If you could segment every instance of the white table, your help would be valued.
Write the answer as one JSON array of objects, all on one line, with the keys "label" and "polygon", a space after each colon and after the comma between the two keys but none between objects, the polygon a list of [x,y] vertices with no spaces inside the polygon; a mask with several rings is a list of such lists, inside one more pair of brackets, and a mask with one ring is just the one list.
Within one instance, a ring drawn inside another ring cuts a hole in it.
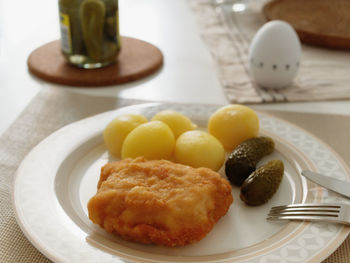
[{"label": "white table", "polygon": [[[228,104],[216,74],[215,66],[207,49],[199,35],[195,19],[185,0],[120,0],[120,18],[121,34],[145,40],[159,47],[163,52],[165,61],[162,69],[152,76],[143,80],[113,87],[93,89],[89,88],[65,88],[78,92],[95,95],[116,96],[128,98],[169,102]],[[28,55],[36,48],[48,42],[59,38],[58,11],[57,1],[38,0],[32,1],[14,1],[0,0],[0,128],[0,135],[4,132],[37,93],[48,85],[53,85],[36,78],[29,74],[26,62]],[[257,109],[271,109],[306,112],[350,114],[350,101],[334,101],[332,102],[297,103],[266,104],[253,106]]]}]

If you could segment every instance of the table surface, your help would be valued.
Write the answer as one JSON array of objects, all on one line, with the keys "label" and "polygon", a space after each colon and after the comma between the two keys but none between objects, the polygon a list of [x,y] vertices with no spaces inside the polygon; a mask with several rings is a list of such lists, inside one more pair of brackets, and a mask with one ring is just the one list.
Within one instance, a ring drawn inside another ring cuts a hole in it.
[{"label": "table surface", "polygon": [[[185,0],[119,0],[120,16],[120,29],[122,35],[138,38],[149,42],[159,47],[164,55],[164,66],[159,72],[145,79],[127,84],[95,89],[87,88],[76,88],[60,87],[87,94],[167,102],[224,104],[228,103],[216,73],[215,66],[210,54],[200,36],[195,18]],[[28,72],[26,61],[29,54],[36,48],[48,42],[59,38],[58,10],[57,1],[38,0],[32,1],[23,1],[19,4],[15,1],[0,0],[0,85],[1,89],[0,104],[0,135],[4,132],[24,109],[30,101],[38,92],[51,84],[36,78]],[[257,109],[271,109],[304,112],[350,114],[350,101],[329,101],[327,102],[265,104],[253,106]]]},{"label": "table surface", "polygon": [[[223,104],[228,103],[217,75],[215,65],[207,48],[201,38],[195,18],[185,0],[119,0],[120,8],[120,27],[122,35],[141,39],[149,42],[160,48],[164,55],[164,66],[159,72],[145,79],[127,84],[95,89],[89,88],[74,88],[55,85],[36,78],[29,73],[27,67],[27,58],[32,51],[43,44],[59,38],[58,8],[57,1],[40,0],[28,1],[14,1],[0,0],[0,136],[16,119],[38,92],[50,86],[55,86],[75,92],[100,96],[107,96],[134,99],[168,102]],[[350,115],[350,100],[337,101],[298,103],[279,103],[254,105],[255,109],[319,113],[329,113]]]}]

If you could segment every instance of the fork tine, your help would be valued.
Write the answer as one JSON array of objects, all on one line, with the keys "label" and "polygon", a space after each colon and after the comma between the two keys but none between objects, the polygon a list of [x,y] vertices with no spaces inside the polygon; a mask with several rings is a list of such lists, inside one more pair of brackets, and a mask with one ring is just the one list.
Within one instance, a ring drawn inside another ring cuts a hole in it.
[{"label": "fork tine", "polygon": [[327,217],[325,216],[332,217],[338,217],[339,211],[334,211],[334,212],[318,210],[319,211],[312,211],[308,210],[298,211],[292,210],[290,211],[274,211],[269,213],[268,216],[314,216]]},{"label": "fork tine", "polygon": [[268,215],[269,216],[280,216],[278,215],[285,216],[319,216],[323,217],[327,216],[336,217],[339,215],[341,206],[340,205],[328,204],[292,204],[294,205],[290,205],[282,206],[272,207]]},{"label": "fork tine", "polygon": [[271,210],[276,210],[290,208],[340,208],[341,206],[337,204],[319,204],[309,203],[306,203],[302,204],[297,204],[285,205],[272,207]]},{"label": "fork tine", "polygon": [[308,216],[300,216],[294,215],[296,216],[291,215],[287,216],[281,215],[283,216],[269,216],[268,215],[267,220],[275,221],[273,220],[294,220],[319,221],[337,222],[339,222],[340,221],[333,217],[324,216],[326,217]]},{"label": "fork tine", "polygon": [[315,213],[325,213],[336,214],[340,212],[340,209],[319,209],[301,208],[298,209],[294,208],[286,208],[288,209],[270,210],[270,213],[274,214],[279,213],[287,213],[285,212],[294,213],[306,212]]},{"label": "fork tine", "polygon": [[340,214],[340,209],[336,209],[324,208],[325,209],[317,208],[311,208],[297,207],[299,208],[295,208],[275,209],[271,209],[268,215],[270,216],[279,215],[296,215],[315,216],[332,216],[336,217]]}]

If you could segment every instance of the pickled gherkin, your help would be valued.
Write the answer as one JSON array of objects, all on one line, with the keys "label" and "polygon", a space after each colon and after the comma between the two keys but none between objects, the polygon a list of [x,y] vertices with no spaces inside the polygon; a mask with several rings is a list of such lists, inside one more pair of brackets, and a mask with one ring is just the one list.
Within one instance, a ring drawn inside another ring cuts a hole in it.
[{"label": "pickled gherkin", "polygon": [[253,206],[261,205],[265,203],[275,194],[278,189],[283,177],[284,171],[284,166],[282,161],[278,160],[273,160],[259,168],[254,172],[246,179],[241,187],[241,191],[240,196],[241,200],[247,204]]},{"label": "pickled gherkin", "polygon": [[254,172],[259,161],[265,156],[273,152],[274,150],[274,143],[272,139],[268,137],[255,137],[245,141],[236,147],[229,156],[225,164],[225,172],[228,179],[231,183],[237,186],[241,186],[245,179],[253,172]]},{"label": "pickled gherkin", "polygon": [[105,66],[115,62],[121,46],[121,41],[119,33],[118,0],[59,0],[59,4],[61,32],[61,49],[63,54],[70,63],[76,66],[84,68],[97,68]]},{"label": "pickled gherkin", "polygon": [[84,40],[88,55],[93,59],[97,59],[102,58],[104,49],[104,45],[103,32],[105,16],[106,10],[104,2],[101,0],[84,0],[80,6],[80,21],[83,34]]}]

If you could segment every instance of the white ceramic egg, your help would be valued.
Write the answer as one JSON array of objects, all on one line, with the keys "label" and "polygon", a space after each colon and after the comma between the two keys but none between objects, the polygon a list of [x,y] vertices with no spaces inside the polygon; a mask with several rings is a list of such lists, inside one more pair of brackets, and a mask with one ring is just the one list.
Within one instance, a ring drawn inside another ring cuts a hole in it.
[{"label": "white ceramic egg", "polygon": [[301,45],[297,34],[293,28],[287,23],[283,21],[275,20],[266,23],[258,30],[251,43],[249,53],[249,65],[250,73],[252,77],[258,85],[268,88],[284,88],[291,84],[297,73],[300,64],[301,56]]}]

